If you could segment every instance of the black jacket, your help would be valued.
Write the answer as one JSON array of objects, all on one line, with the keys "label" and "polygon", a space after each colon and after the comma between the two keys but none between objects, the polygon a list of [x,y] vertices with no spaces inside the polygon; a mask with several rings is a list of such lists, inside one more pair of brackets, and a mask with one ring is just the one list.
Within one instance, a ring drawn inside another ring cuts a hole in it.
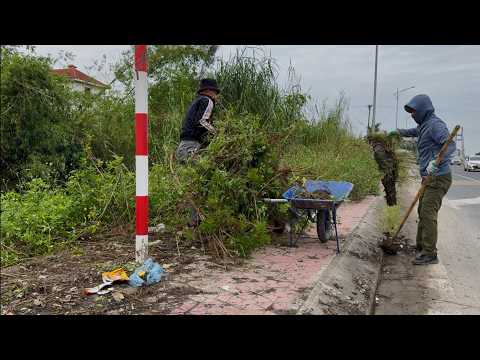
[{"label": "black jacket", "polygon": [[207,133],[210,131],[214,132],[215,130],[211,124],[210,120],[214,105],[215,105],[213,100],[207,96],[203,95],[199,95],[190,106],[184,119],[180,136],[180,140],[189,140],[197,141],[201,143],[205,143]]}]

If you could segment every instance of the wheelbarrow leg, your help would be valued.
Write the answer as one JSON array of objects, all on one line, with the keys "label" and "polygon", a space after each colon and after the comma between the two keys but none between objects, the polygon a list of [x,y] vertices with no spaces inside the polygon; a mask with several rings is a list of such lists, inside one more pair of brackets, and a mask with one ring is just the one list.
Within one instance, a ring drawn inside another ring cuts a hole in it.
[{"label": "wheelbarrow leg", "polygon": [[339,242],[337,228],[336,208],[336,206],[334,203],[332,210],[333,220],[335,229],[335,233],[337,249],[337,254],[341,253],[340,252],[339,246]]},{"label": "wheelbarrow leg", "polygon": [[289,247],[296,247],[296,242],[297,244],[298,239],[295,233],[295,225],[298,223],[299,219],[299,215],[291,206],[288,210],[288,214],[289,214],[287,223],[289,228],[289,243],[288,241]]}]

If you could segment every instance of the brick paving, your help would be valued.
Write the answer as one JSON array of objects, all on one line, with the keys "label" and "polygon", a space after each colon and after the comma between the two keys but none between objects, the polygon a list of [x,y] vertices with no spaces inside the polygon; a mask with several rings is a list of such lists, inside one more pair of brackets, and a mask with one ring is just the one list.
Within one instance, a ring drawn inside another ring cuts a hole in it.
[{"label": "brick paving", "polygon": [[[202,290],[201,294],[189,295],[188,300],[171,311],[171,314],[232,315],[240,314],[245,315],[261,315],[294,313],[297,309],[302,297],[308,295],[308,290],[312,288],[316,278],[322,269],[326,267],[335,255],[336,247],[335,240],[322,244],[316,237],[316,232],[314,226],[306,232],[305,236],[298,240],[297,247],[293,248],[282,246],[268,246],[258,250],[243,265],[227,271],[204,266],[200,263],[193,264],[195,271],[181,276],[174,281],[181,282]],[[339,236],[344,239],[359,222],[374,199],[372,195],[360,202],[351,202],[343,204],[338,211],[339,229]]]}]

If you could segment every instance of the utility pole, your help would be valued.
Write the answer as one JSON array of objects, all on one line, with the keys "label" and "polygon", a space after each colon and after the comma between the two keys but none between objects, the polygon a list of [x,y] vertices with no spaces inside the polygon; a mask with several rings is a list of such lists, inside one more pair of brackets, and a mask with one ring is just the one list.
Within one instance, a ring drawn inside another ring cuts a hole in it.
[{"label": "utility pole", "polygon": [[411,87],[400,90],[397,87],[397,91],[393,94],[396,96],[396,112],[395,129],[399,128],[398,127],[398,109],[399,97],[399,93],[406,91],[415,87],[416,86],[411,86]]},{"label": "utility pole", "polygon": [[367,128],[367,135],[369,134],[370,128],[370,114],[372,106],[373,105],[368,105],[368,109],[369,111],[368,115]]},{"label": "utility pole", "polygon": [[395,130],[398,129],[398,101],[399,103],[398,98],[399,90],[397,87],[396,96],[396,111],[395,126]]},{"label": "utility pole", "polygon": [[377,82],[377,75],[378,55],[378,45],[376,45],[375,50],[375,65],[374,82],[374,86],[373,105],[373,109],[372,124],[372,128],[375,129],[376,121],[376,116],[375,118],[376,112],[376,102]]},{"label": "utility pole", "polygon": [[457,145],[460,140],[460,144],[461,146],[459,150],[457,147],[457,154],[459,157],[463,165],[465,157],[464,138],[463,126],[462,126],[459,133],[457,135],[455,140]]}]

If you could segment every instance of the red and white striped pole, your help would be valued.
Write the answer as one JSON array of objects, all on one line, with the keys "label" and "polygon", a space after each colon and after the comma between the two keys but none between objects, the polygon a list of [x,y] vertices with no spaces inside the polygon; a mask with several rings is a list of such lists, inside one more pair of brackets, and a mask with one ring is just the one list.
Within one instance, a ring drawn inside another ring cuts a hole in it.
[{"label": "red and white striped pole", "polygon": [[135,131],[136,151],[135,155],[136,163],[136,247],[135,256],[137,262],[144,262],[148,254],[148,156],[148,96],[147,73],[147,45],[135,45]]}]

